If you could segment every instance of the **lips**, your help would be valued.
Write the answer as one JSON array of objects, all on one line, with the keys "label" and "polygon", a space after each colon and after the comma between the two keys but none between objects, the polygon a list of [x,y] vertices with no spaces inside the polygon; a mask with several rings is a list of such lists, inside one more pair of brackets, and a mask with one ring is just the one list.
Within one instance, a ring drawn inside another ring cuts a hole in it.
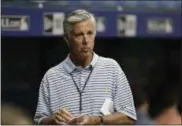
[{"label": "lips", "polygon": [[87,52],[89,51],[89,48],[82,48],[82,51]]}]

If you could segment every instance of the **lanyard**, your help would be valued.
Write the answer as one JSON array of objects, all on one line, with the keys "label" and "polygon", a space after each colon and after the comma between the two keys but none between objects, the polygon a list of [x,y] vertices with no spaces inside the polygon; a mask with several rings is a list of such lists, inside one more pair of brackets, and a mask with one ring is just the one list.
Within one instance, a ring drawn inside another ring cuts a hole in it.
[{"label": "lanyard", "polygon": [[85,88],[92,73],[93,69],[92,67],[92,69],[88,76],[82,89],[81,91],[78,87],[78,86],[75,81],[72,74],[70,74],[74,83],[77,90],[79,94],[80,98],[80,105],[79,110],[82,111],[82,94]]}]

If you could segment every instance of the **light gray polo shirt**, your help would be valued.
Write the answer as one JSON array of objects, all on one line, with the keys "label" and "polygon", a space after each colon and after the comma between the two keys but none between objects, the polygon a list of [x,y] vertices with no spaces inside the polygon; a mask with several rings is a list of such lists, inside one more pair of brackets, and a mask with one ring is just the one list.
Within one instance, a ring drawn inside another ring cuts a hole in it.
[{"label": "light gray polo shirt", "polygon": [[[55,113],[58,109],[62,108],[66,108],[73,116],[77,116],[83,113],[90,115],[101,115],[100,110],[106,98],[110,98],[113,102],[113,111],[122,113],[136,120],[136,113],[132,93],[129,84],[123,71],[119,65],[116,61],[110,58],[100,57],[95,52],[91,63],[88,67],[84,68],[75,66],[70,59],[69,56],[62,62],[56,66],[49,69],[44,76],[40,85],[39,92],[38,102],[36,112],[34,118],[35,123],[39,123],[43,118],[50,116]],[[74,83],[74,80],[80,90],[82,90],[86,80],[89,75],[92,70],[92,72],[88,81],[82,94],[82,111],[79,110],[80,106],[80,96]],[[73,80],[72,78],[73,75]]]}]

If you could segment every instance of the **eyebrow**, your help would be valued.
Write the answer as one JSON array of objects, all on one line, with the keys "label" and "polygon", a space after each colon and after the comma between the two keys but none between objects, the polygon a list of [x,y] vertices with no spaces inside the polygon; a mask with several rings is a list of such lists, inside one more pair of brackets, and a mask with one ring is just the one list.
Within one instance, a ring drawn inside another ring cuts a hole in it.
[{"label": "eyebrow", "polygon": [[[79,35],[83,35],[83,32],[79,32],[77,33],[73,32],[74,35],[78,36]],[[93,32],[94,31],[90,30],[86,33],[88,34],[93,33]]]}]

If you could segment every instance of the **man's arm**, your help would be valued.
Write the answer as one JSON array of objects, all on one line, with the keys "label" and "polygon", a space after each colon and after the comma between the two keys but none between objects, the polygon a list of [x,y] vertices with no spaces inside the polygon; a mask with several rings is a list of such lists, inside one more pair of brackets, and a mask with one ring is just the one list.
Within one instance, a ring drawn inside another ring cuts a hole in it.
[{"label": "man's arm", "polygon": [[136,111],[135,109],[133,97],[130,86],[127,79],[125,74],[117,62],[115,60],[115,88],[116,90],[114,94],[115,94],[114,99],[114,108],[116,113],[114,113],[110,115],[104,117],[105,120],[104,120],[106,124],[133,124],[136,119],[137,119],[136,115]]},{"label": "man's arm", "polygon": [[[115,88],[113,106],[115,110],[112,114],[103,116],[103,124],[108,125],[119,125],[125,124],[125,125],[129,124],[129,125],[134,123],[136,119],[136,114],[133,97],[130,87],[130,86],[124,73],[119,65],[115,60],[113,63],[114,67],[115,65],[114,72],[115,74],[113,75],[114,79],[115,83],[114,81]],[[85,117],[85,119],[81,119],[81,124],[93,125],[97,125],[101,124],[101,120],[99,116],[93,116],[89,117]]]},{"label": "man's arm", "polygon": [[[119,65],[115,60],[114,62],[114,66],[115,66],[114,70],[115,70],[114,78],[115,84],[114,82],[115,88],[114,97],[113,106],[115,110],[115,112],[109,115],[103,116],[103,124],[108,125],[112,125],[125,124],[125,125],[129,124],[129,125],[134,123],[136,119],[136,114],[133,97],[130,87],[130,86],[124,72],[123,71]],[[98,121],[100,121],[98,117],[91,117],[93,118],[92,120],[96,119],[95,120],[96,124],[97,124],[101,123]]]},{"label": "man's arm", "polygon": [[50,104],[49,97],[48,84],[46,77],[46,75],[45,75],[41,82],[39,90],[39,93],[37,107],[36,112],[34,118],[35,125],[36,124],[52,124],[51,115],[50,109],[50,105],[48,104]]},{"label": "man's arm", "polygon": [[103,116],[103,124],[106,125],[130,125],[134,124],[135,120],[134,120],[131,118],[122,113],[118,112],[112,114],[111,115]]},{"label": "man's arm", "polygon": [[114,95],[114,105],[115,113],[110,114],[112,115],[103,116],[103,123],[107,125],[111,124],[115,125],[113,124],[133,124],[135,122],[136,118],[136,114],[133,97],[130,87],[130,86],[124,72],[123,71],[117,62],[115,61],[114,63],[115,67],[115,74],[114,78],[115,82],[115,90],[116,88]]},{"label": "man's arm", "polygon": [[55,124],[64,125],[73,118],[74,118],[66,109],[62,108],[58,109],[54,114],[51,113],[50,102],[50,101],[49,84],[47,76],[47,72],[44,76],[44,77],[41,82],[39,90],[39,94],[37,107],[36,112],[34,118],[34,120],[35,124],[46,125],[53,125]]},{"label": "man's arm", "polygon": [[77,124],[86,125],[98,125],[102,124],[107,125],[130,125],[134,124],[135,120],[127,116],[126,115],[119,112],[118,112],[105,116],[86,116],[82,118],[78,119],[78,120]]},{"label": "man's arm", "polygon": [[42,119],[40,123],[40,125],[54,125],[54,121],[52,117],[46,117]]}]

